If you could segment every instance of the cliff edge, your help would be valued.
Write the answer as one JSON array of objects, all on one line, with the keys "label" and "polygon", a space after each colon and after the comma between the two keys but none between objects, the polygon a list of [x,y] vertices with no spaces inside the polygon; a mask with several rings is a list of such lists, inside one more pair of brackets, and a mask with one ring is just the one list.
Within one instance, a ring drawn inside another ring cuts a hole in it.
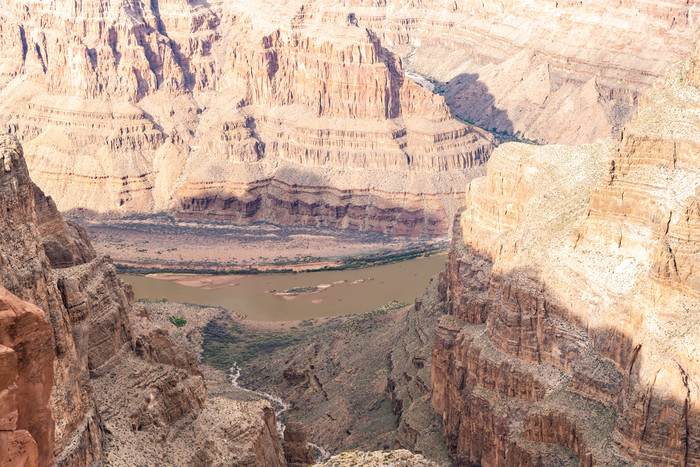
[{"label": "cliff edge", "polygon": [[486,177],[472,181],[468,189],[466,210],[458,217],[448,266],[441,278],[441,293],[447,311],[436,331],[432,369],[432,403],[443,416],[450,451],[459,464],[480,463],[492,465],[628,465],[633,463],[686,466],[700,463],[700,374],[698,265],[700,244],[697,238],[700,137],[700,92],[694,79],[698,63],[693,57],[672,67],[642,98],[638,114],[624,129],[618,142],[575,147],[504,144],[493,153]]}]

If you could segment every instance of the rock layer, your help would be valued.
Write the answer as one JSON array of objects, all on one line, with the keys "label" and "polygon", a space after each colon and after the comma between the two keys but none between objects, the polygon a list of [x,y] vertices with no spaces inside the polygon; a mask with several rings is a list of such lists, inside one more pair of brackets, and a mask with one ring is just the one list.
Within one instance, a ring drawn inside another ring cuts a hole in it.
[{"label": "rock layer", "polygon": [[[399,57],[385,48],[371,30],[358,26],[350,16],[332,19],[316,7],[283,3],[260,16],[259,5],[215,2],[205,6],[182,0],[162,2],[52,3],[5,1],[0,42],[5,46],[2,82],[13,96],[0,108],[0,118],[25,144],[30,169],[41,188],[52,193],[60,210],[81,210],[101,214],[170,212],[247,221],[251,218],[289,224],[308,222],[308,216],[293,204],[298,189],[305,193],[309,207],[324,223],[345,225],[351,228],[382,228],[386,219],[410,234],[433,234],[428,228],[415,229],[412,224],[439,221],[438,231],[443,235],[461,197],[461,189],[492,151],[494,139],[487,133],[454,119],[443,98],[426,91],[404,75]],[[379,226],[358,225],[357,216],[378,222]],[[392,170],[396,177],[382,178],[381,170]],[[366,205],[382,206],[376,213]],[[424,195],[430,202],[419,205]]]},{"label": "rock layer", "polygon": [[[176,466],[181,460],[168,458],[169,443],[163,443],[171,429],[177,426],[178,440],[208,459],[218,454],[222,461],[266,465],[283,465],[282,448],[276,435],[274,411],[267,405],[215,401],[218,421],[197,421],[206,404],[207,395],[202,373],[194,357],[175,344],[166,332],[151,325],[147,316],[135,316],[131,307],[133,292],[118,278],[109,258],[97,258],[84,230],[76,224],[63,221],[54,203],[31,182],[18,139],[5,135],[0,138],[0,211],[3,217],[0,240],[0,359],[3,363],[0,380],[0,460],[11,465],[83,466],[106,459],[113,463],[133,464],[133,456],[122,448],[132,443],[140,449],[142,465],[169,463]],[[213,434],[246,424],[248,430],[232,435]],[[210,439],[225,438],[228,448],[221,450]]]},{"label": "rock layer", "polygon": [[[552,143],[581,144],[618,135],[623,125],[633,116],[639,96],[674,63],[684,58],[692,43],[700,2],[683,0],[664,2],[663,6],[649,1],[624,1],[613,4],[600,0],[584,2],[570,1],[520,1],[496,2],[471,0],[404,2],[393,0],[374,2],[358,0],[349,4],[359,24],[374,29],[385,44],[404,58],[410,71],[431,78],[456,114],[483,127],[501,132],[518,133],[528,138]],[[333,13],[340,15],[343,7],[335,7]]]},{"label": "rock layer", "polygon": [[537,147],[508,143],[495,150],[486,177],[472,181],[467,192],[467,208],[457,219],[449,263],[441,279],[440,291],[449,316],[443,317],[436,332],[432,366],[432,403],[443,416],[449,449],[459,464],[520,465],[561,465],[574,460],[580,465],[693,465],[700,462],[700,439],[695,428],[700,420],[697,314],[700,306],[694,273],[699,245],[693,236],[697,196],[700,91],[684,78],[693,67],[692,59],[676,65],[645,95],[637,117],[626,126],[618,143],[576,147],[556,146]]}]

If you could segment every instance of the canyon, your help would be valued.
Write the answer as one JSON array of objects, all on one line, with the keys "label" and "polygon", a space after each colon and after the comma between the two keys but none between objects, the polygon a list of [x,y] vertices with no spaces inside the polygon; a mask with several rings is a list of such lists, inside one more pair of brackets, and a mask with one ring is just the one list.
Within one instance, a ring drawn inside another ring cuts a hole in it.
[{"label": "canyon", "polygon": [[4,135],[0,139],[0,211],[4,220],[0,232],[0,348],[2,361],[0,403],[0,459],[3,465],[40,465],[77,466],[106,461],[113,465],[150,465],[154,462],[176,463],[185,458],[191,465],[210,465],[213,459],[243,465],[286,465],[277,432],[274,411],[267,403],[219,396],[208,397],[203,374],[194,356],[179,346],[166,331],[154,325],[145,310],[134,306],[131,288],[119,280],[109,258],[97,257],[83,228],[62,218],[53,202],[30,179],[21,146],[15,137]]},{"label": "canyon", "polygon": [[458,464],[511,465],[696,465],[700,462],[698,349],[698,296],[695,266],[699,249],[695,236],[700,138],[700,91],[697,86],[697,41],[691,57],[671,67],[641,99],[637,116],[625,126],[617,144],[538,147],[511,143],[500,146],[492,155],[486,177],[472,181],[467,191],[466,208],[456,220],[449,264],[440,279],[440,293],[447,315],[439,320],[432,355],[432,404],[443,416],[449,450]]},{"label": "canyon", "polygon": [[[448,236],[453,215],[464,205],[464,187],[479,174],[497,142],[493,135],[466,122],[504,134],[549,142],[586,143],[616,135],[633,114],[641,94],[671,64],[687,55],[698,9],[696,1],[668,1],[661,7],[651,2],[553,2],[516,0],[507,2],[445,1],[328,1],[238,2],[170,0],[155,2],[52,2],[3,0],[1,18],[0,123],[23,142],[30,171],[37,184],[54,198],[60,210],[88,217],[164,213],[178,218],[240,223],[271,222],[279,224],[336,227],[414,236]],[[427,76],[419,81],[443,95],[432,94],[407,76]]]},{"label": "canyon", "polygon": [[[0,0],[0,120],[7,131],[0,138],[0,465],[309,465],[317,452],[334,454],[324,465],[395,462],[405,465],[656,465],[700,465],[700,280],[697,275],[700,243],[700,41],[695,0],[638,1],[444,0],[244,1],[135,0],[55,2]],[[111,258],[97,253],[80,219],[99,224],[103,217],[125,229],[153,218],[221,231],[233,224],[253,224],[267,235],[282,226],[370,231],[364,245],[403,235],[428,243],[452,234],[446,267],[412,303],[391,302],[367,313],[270,323],[252,322],[227,308],[140,300],[119,277]]]},{"label": "canyon", "polygon": [[[242,223],[273,221],[277,223],[362,229],[404,235],[444,235],[467,183],[495,146],[492,135],[453,118],[444,100],[404,77],[399,58],[384,47],[374,33],[345,17],[333,22],[326,35],[323,16],[305,12],[304,6],[287,5],[274,24],[258,20],[258,6],[220,2],[208,7],[184,1],[163,1],[156,4],[116,2],[105,7],[90,3],[59,2],[55,4],[4,2],[3,61],[4,102],[0,119],[24,144],[30,169],[39,186],[51,193],[61,211],[108,215],[168,212],[178,217]],[[70,34],[71,29],[82,31],[81,37]]]}]

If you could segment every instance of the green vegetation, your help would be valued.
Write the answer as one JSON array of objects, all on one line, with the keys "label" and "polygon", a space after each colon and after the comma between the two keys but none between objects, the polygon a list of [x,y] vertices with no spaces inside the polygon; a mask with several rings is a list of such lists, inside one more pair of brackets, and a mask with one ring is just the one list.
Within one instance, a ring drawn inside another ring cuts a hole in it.
[{"label": "green vegetation", "polygon": [[138,303],[147,303],[151,302],[160,303],[167,303],[169,298],[163,297],[159,299],[152,300],[148,297],[142,297],[135,300]]},{"label": "green vegetation", "polygon": [[299,326],[285,331],[262,331],[245,328],[229,317],[224,316],[211,320],[202,330],[203,341],[202,346],[204,363],[221,370],[227,371],[236,363],[243,368],[250,361],[262,359],[280,349],[304,343],[314,342],[319,336],[333,330],[345,333],[359,334],[371,331],[376,325],[377,319],[391,311],[408,305],[397,301],[393,301],[385,305],[369,312],[358,315],[349,315],[330,319],[314,326],[318,321],[314,319],[309,319],[301,321]]},{"label": "green vegetation", "polygon": [[[437,244],[428,246],[417,246],[394,252],[388,251],[383,251],[374,254],[344,257],[340,260],[342,264],[335,266],[326,266],[319,268],[310,268],[299,271],[288,268],[274,268],[263,270],[254,267],[240,268],[223,268],[211,263],[194,264],[190,262],[186,263],[187,267],[145,267],[119,264],[115,264],[119,274],[140,274],[163,273],[230,275],[254,275],[268,273],[289,273],[323,271],[331,271],[362,268],[399,262],[446,252],[449,246],[447,242],[442,242]],[[300,263],[295,261],[288,262],[275,261],[273,265],[294,264]],[[302,258],[301,263],[305,263],[307,258]],[[315,261],[321,258],[310,258]]]},{"label": "green vegetation", "polygon": [[394,301],[368,312],[361,314],[351,316],[343,325],[344,330],[358,334],[368,331],[373,325],[375,318],[384,315],[389,311],[399,309],[409,305],[408,303],[400,302],[394,300]]},{"label": "green vegetation", "polygon": [[303,286],[301,287],[296,287],[279,292],[276,293],[278,293],[290,295],[294,295],[311,292],[314,292],[318,290],[318,286]]},{"label": "green vegetation", "polygon": [[174,325],[179,328],[184,326],[187,322],[185,318],[178,316],[171,315],[168,320]]},{"label": "green vegetation", "polygon": [[281,348],[300,342],[299,333],[267,332],[245,332],[239,325],[228,318],[220,318],[209,322],[202,331],[203,341],[203,358],[205,363],[215,368],[227,371],[236,363],[243,365],[254,358]]}]

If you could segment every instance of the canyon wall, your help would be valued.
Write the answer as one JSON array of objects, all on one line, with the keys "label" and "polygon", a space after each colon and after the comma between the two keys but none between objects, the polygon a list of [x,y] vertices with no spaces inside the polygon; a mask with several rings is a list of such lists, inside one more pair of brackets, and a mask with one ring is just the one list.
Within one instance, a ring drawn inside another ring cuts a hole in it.
[{"label": "canyon wall", "polygon": [[[640,96],[665,69],[688,52],[699,4],[677,0],[659,6],[650,2],[547,2],[543,1],[477,2],[471,0],[406,2],[326,1],[240,2],[171,0],[156,2],[1,1],[0,123],[24,142],[29,168],[39,187],[53,195],[59,209],[85,215],[169,214],[181,217],[246,223],[260,221],[374,230],[404,235],[445,235],[452,218],[463,203],[463,187],[481,171],[495,144],[493,136],[463,121],[502,133],[551,142],[586,143],[616,135],[634,113]],[[412,81],[416,73],[433,81],[417,80],[436,94]]]},{"label": "canyon wall", "polygon": [[[116,215],[164,212],[178,215],[250,222],[308,223],[421,235],[444,235],[469,182],[495,146],[490,134],[454,119],[443,98],[425,90],[404,75],[399,57],[385,48],[372,31],[358,25],[351,15],[331,19],[318,8],[289,2],[277,5],[213,2],[206,6],[183,0],[154,2],[53,2],[2,2],[0,41],[3,45],[0,81],[8,97],[0,106],[0,121],[23,141],[30,170],[39,187],[51,193],[61,211]],[[304,193],[304,203],[296,204],[298,192]],[[260,6],[271,7],[261,17]]]},{"label": "canyon wall", "polygon": [[581,146],[535,146],[513,143],[500,146],[490,159],[487,176],[473,181],[467,191],[466,208],[456,221],[448,265],[441,277],[440,292],[447,313],[437,327],[432,357],[432,403],[442,416],[449,449],[459,465],[561,465],[572,462],[582,465],[695,465],[700,463],[700,395],[698,282],[695,274],[700,247],[694,235],[698,204],[700,137],[700,92],[693,78],[698,62],[692,57],[673,66],[640,100],[639,114],[626,125],[618,142]]},{"label": "canyon wall", "polygon": [[[196,447],[200,456],[219,455],[223,461],[244,458],[268,465],[284,465],[283,451],[276,434],[274,413],[268,404],[214,400],[208,408],[204,380],[195,358],[174,343],[167,334],[150,323],[149,317],[132,309],[133,293],[120,281],[109,258],[98,258],[84,230],[76,224],[64,221],[51,198],[46,197],[32,182],[17,138],[3,134],[0,138],[0,215],[3,221],[0,230],[0,358],[3,362],[0,380],[0,458],[3,464],[77,466],[103,461],[132,463],[136,451],[142,464],[180,462],[167,456],[179,444],[182,457]],[[246,424],[247,431],[231,436],[217,432]],[[217,450],[213,438],[225,440],[228,448]],[[176,432],[165,445],[162,440],[176,427]],[[213,410],[217,421],[205,420]]]},{"label": "canyon wall", "polygon": [[[692,36],[697,27],[700,5],[697,1],[673,0],[660,4],[645,0],[607,2],[603,0],[581,1],[544,1],[514,0],[501,2],[466,0],[426,0],[418,2],[353,0],[347,3],[361,25],[373,29],[386,45],[403,58],[409,71],[430,78],[455,114],[482,127],[508,133],[519,133],[526,138],[552,143],[579,144],[595,142],[599,138],[617,137],[623,125],[633,116],[639,96],[674,63],[684,58],[692,42]],[[335,7],[337,15],[346,6]]]},{"label": "canyon wall", "polygon": [[0,374],[0,465],[49,465],[53,462],[54,422],[49,401],[51,388],[53,383],[53,350],[51,346],[51,329],[47,323],[43,312],[34,306],[20,300],[0,286],[0,361],[2,362]]}]

